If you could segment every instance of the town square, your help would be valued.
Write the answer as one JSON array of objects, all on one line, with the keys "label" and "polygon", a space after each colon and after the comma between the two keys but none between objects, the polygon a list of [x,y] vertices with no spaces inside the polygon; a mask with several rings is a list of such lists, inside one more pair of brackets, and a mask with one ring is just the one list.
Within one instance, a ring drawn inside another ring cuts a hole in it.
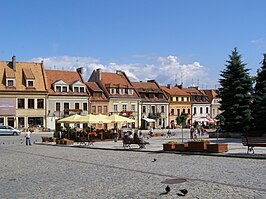
[{"label": "town square", "polygon": [[173,198],[210,199],[266,199],[266,32],[264,27],[266,2],[262,0],[249,1],[233,0],[214,1],[208,0],[107,0],[55,0],[24,1],[18,0],[1,0],[0,25],[1,25],[0,50],[0,199],[56,198],[63,199],[89,198],[96,199],[150,199]]}]

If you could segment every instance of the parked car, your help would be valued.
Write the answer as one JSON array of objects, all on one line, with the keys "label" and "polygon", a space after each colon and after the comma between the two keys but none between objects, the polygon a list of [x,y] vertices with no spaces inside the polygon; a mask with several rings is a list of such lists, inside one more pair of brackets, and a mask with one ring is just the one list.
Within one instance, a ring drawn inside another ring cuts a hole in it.
[{"label": "parked car", "polygon": [[1,125],[0,128],[0,135],[20,135],[21,133],[21,131],[13,128],[14,127],[9,126],[5,126]]}]

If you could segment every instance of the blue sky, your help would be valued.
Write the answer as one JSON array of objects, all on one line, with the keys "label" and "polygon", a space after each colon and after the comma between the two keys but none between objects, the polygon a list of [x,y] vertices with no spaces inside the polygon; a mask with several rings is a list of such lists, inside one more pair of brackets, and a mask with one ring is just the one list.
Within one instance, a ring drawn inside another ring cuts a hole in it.
[{"label": "blue sky", "polygon": [[83,65],[86,80],[94,68],[101,68],[105,71],[123,70],[135,81],[154,79],[163,84],[171,84],[183,82],[185,86],[198,85],[203,89],[217,87],[220,71],[225,68],[226,61],[233,48],[237,47],[252,75],[255,74],[266,51],[266,30],[265,26],[266,12],[266,0],[222,0],[218,1],[208,0],[52,0],[2,0],[0,16],[1,33],[0,42],[0,60],[5,61],[16,55],[18,61],[34,61],[38,62],[43,58],[46,69],[57,69],[72,70]]}]

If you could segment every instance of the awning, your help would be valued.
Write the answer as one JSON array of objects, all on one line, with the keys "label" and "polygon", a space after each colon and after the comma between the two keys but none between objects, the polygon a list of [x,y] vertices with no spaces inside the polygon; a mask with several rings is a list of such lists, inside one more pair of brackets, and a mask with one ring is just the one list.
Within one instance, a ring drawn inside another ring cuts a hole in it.
[{"label": "awning", "polygon": [[155,122],[155,120],[150,118],[141,118],[144,120],[150,123],[151,122]]}]

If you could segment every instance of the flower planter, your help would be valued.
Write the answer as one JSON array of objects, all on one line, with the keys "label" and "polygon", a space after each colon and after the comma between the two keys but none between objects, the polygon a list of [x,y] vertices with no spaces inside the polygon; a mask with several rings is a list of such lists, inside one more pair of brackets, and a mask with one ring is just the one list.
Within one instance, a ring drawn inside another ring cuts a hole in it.
[{"label": "flower planter", "polygon": [[42,138],[42,142],[48,142],[49,141],[49,137],[40,137]]},{"label": "flower planter", "polygon": [[214,153],[220,153],[227,152],[228,150],[228,144],[208,144],[207,147],[207,152]]},{"label": "flower planter", "polygon": [[74,143],[74,141],[72,140],[64,140],[64,144],[67,145],[73,145]]},{"label": "flower planter", "polygon": [[205,141],[189,141],[188,144],[188,151],[193,152],[203,152],[207,150],[207,146],[210,142],[207,140],[203,140]]},{"label": "flower planter", "polygon": [[61,140],[57,139],[56,142],[56,144],[61,144]]},{"label": "flower planter", "polygon": [[163,144],[163,151],[175,151],[176,149],[176,144],[172,144],[166,143],[167,144]]},{"label": "flower planter", "polygon": [[175,147],[177,148],[175,148],[177,152],[178,151],[183,152],[188,150],[188,143],[184,143],[182,144],[176,144],[176,146]]}]

